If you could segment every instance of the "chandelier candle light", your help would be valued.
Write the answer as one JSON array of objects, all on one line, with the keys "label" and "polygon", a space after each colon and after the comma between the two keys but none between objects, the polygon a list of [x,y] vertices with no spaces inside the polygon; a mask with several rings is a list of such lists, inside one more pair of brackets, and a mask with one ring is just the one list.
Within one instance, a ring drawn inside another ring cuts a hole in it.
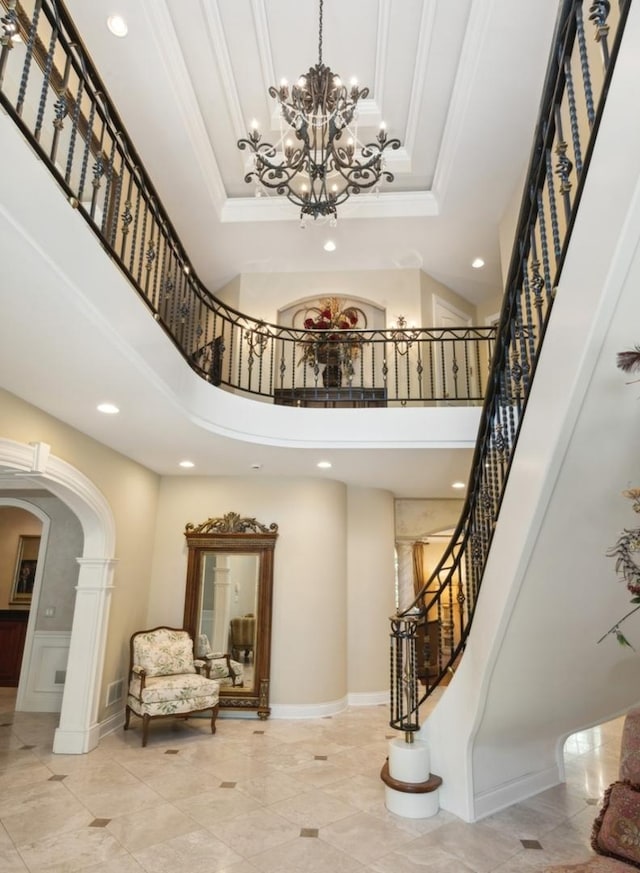
[{"label": "chandelier candle light", "polygon": [[387,139],[386,127],[382,123],[374,143],[362,144],[358,142],[356,128],[351,126],[357,119],[357,103],[369,95],[369,88],[360,88],[355,81],[347,88],[336,74],[322,62],[323,0],[319,1],[319,25],[318,62],[290,88],[286,82],[269,88],[269,95],[278,101],[284,128],[278,145],[263,142],[257,123],[253,122],[248,137],[238,140],[238,149],[252,151],[254,166],[245,176],[245,182],[257,181],[256,195],[260,196],[264,189],[275,191],[300,207],[301,226],[309,218],[326,217],[333,225],[337,219],[336,207],[363,190],[377,190],[380,180],[393,181],[393,174],[385,169],[383,154],[387,148],[397,149],[401,146],[399,139]]}]

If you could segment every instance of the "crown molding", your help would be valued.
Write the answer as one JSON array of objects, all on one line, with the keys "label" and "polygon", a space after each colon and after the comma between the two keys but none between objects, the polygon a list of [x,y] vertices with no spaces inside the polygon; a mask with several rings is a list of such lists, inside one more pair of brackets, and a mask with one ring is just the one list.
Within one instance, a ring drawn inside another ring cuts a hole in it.
[{"label": "crown molding", "polygon": [[215,157],[183,55],[179,50],[178,38],[165,0],[141,0],[149,26],[149,30],[158,47],[163,62],[174,94],[175,106],[201,172],[203,184],[208,191],[216,212],[220,215],[226,199],[226,191],[217,161]]},{"label": "crown molding", "polygon": [[452,176],[458,145],[461,139],[478,65],[486,38],[492,16],[494,0],[475,0],[471,5],[460,58],[438,156],[432,189],[439,202],[443,204],[446,200],[448,186]]},{"label": "crown molding", "polygon": [[408,153],[412,154],[415,147],[419,117],[426,80],[428,63],[434,32],[436,4],[433,0],[427,0],[423,7],[419,31],[417,54],[409,102],[404,141],[404,147]]},{"label": "crown molding", "polygon": [[233,127],[235,139],[245,135],[245,124],[235,79],[233,72],[230,55],[224,34],[224,30],[218,2],[206,2],[200,0],[200,4],[207,27],[207,34],[212,50],[212,55],[218,67],[231,123]]},{"label": "crown molding", "polygon": [[[348,202],[348,208],[344,205],[339,214],[339,220],[366,218],[387,218],[430,217],[438,215],[440,210],[438,200],[430,190],[418,192],[383,192],[378,195],[364,193],[352,196]],[[300,221],[299,212],[285,197],[265,195],[261,197],[230,198],[225,202],[221,215],[221,222]]]}]

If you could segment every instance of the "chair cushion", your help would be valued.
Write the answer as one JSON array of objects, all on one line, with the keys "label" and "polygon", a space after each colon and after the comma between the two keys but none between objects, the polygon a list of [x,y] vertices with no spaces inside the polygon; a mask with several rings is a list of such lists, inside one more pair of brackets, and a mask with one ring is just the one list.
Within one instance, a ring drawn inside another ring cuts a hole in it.
[{"label": "chair cushion", "polygon": [[193,661],[193,641],[186,631],[162,628],[154,631],[140,633],[134,638],[133,660],[135,665],[142,667],[145,671],[148,677],[161,676],[175,674],[196,673]]},{"label": "chair cushion", "polygon": [[129,693],[140,698],[144,704],[188,699],[205,696],[217,695],[219,690],[219,682],[196,674],[183,674],[172,676],[163,676],[147,678],[141,696],[140,691],[141,679],[135,675],[132,679]]},{"label": "chair cushion", "polygon": [[605,792],[602,808],[593,826],[591,842],[593,848],[597,853],[623,861],[640,868],[640,787],[624,781],[616,781]]},{"label": "chair cushion", "polygon": [[213,708],[219,702],[219,683],[197,674],[183,674],[169,677],[155,677],[147,678],[142,695],[140,695],[141,678],[137,676],[132,677],[127,700],[129,706],[136,714],[153,716],[186,713]]}]

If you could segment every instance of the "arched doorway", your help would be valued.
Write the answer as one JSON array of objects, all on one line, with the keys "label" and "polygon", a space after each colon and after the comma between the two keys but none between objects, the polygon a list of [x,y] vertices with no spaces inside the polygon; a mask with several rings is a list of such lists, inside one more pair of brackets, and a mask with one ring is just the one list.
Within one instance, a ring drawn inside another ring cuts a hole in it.
[{"label": "arched doorway", "polygon": [[79,568],[60,721],[54,739],[53,752],[78,755],[97,747],[99,736],[97,717],[101,675],[103,666],[114,562],[115,528],[112,512],[105,498],[92,482],[76,469],[50,453],[50,447],[44,443],[26,444],[0,438],[0,490],[18,487],[26,481],[31,485],[46,489],[63,501],[77,517],[82,527],[84,542],[82,554],[77,556]]}]

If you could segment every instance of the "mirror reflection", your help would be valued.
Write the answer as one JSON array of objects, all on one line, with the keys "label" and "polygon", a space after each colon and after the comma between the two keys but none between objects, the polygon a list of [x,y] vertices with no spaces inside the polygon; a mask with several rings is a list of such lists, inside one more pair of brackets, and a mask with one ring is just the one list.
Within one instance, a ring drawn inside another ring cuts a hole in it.
[{"label": "mirror reflection", "polygon": [[194,637],[196,657],[206,661],[209,675],[220,682],[220,708],[254,710],[260,718],[267,718],[270,712],[269,702],[272,606],[273,588],[273,557],[278,527],[276,523],[266,526],[252,518],[242,518],[236,513],[229,513],[221,518],[211,518],[197,526],[189,522],[185,528],[188,556],[184,617],[184,626]]},{"label": "mirror reflection", "polygon": [[257,647],[257,624],[259,564],[258,557],[250,554],[242,555],[226,553],[209,552],[203,554],[200,591],[198,641],[200,649],[198,657],[219,660],[229,654],[230,664],[222,666],[231,667],[226,677],[218,677],[212,669],[212,678],[230,678],[230,682],[222,681],[221,685],[254,689],[254,658]]}]

